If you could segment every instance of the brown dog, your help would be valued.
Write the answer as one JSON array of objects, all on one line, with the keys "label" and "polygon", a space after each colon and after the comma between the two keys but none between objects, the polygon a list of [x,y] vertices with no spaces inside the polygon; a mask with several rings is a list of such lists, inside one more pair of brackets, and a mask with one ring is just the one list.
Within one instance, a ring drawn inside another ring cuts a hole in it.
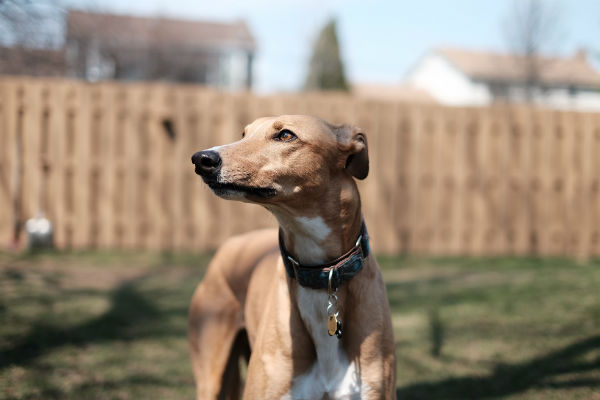
[{"label": "brown dog", "polygon": [[223,198],[260,204],[271,212],[279,222],[279,243],[277,230],[258,231],[229,239],[217,252],[193,297],[190,310],[189,337],[198,399],[238,398],[240,393],[239,358],[244,354],[249,360],[244,395],[245,399],[395,399],[395,365],[393,333],[385,286],[376,260],[369,251],[368,238],[362,217],[359,193],[353,178],[365,179],[369,168],[366,136],[359,129],[347,126],[334,126],[314,117],[286,115],[278,117],[258,119],[246,127],[240,141],[196,153],[192,158],[196,171],[217,195]]}]

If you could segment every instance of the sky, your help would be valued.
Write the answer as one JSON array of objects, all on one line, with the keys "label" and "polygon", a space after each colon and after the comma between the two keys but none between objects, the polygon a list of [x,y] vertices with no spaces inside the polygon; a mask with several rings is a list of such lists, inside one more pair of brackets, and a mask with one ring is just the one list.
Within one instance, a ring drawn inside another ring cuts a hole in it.
[{"label": "sky", "polygon": [[[412,66],[431,48],[446,46],[507,51],[508,46],[503,24],[515,0],[420,0],[416,1],[352,0],[257,0],[253,1],[217,0],[130,0],[69,0],[71,6],[89,8],[92,1],[94,7],[102,10],[151,16],[159,15],[177,18],[225,21],[245,20],[256,39],[258,46],[254,67],[255,90],[263,93],[297,90],[303,86],[312,47],[320,29],[330,18],[336,18],[342,56],[350,82],[393,84],[400,83]],[[588,48],[600,53],[600,0],[543,0],[558,14],[557,35],[548,48],[552,53],[566,55],[573,53],[579,48]],[[598,68],[600,57],[594,59]]]}]

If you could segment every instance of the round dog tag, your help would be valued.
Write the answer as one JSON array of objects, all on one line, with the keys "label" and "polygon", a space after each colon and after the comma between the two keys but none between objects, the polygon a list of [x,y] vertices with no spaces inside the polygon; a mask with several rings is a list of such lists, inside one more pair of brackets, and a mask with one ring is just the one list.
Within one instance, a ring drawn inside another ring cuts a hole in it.
[{"label": "round dog tag", "polygon": [[328,317],[328,334],[331,336],[335,335],[338,329],[338,323],[337,318],[335,314],[330,314]]}]

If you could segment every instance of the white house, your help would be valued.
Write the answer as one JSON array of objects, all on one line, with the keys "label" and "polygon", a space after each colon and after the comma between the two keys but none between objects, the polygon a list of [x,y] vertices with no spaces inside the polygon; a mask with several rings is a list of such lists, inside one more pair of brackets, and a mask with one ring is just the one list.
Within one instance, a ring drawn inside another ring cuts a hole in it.
[{"label": "white house", "polygon": [[580,51],[569,58],[547,57],[539,57],[534,60],[517,55],[449,48],[437,48],[424,55],[409,72],[406,78],[406,84],[419,89],[425,90],[440,103],[449,105],[466,106],[488,105],[497,102],[520,102],[531,101],[540,106],[556,108],[587,111],[600,110],[600,73],[591,66],[584,52]]},{"label": "white house", "polygon": [[244,90],[252,87],[252,67],[255,50],[255,41],[246,24],[242,21],[227,23],[165,18],[161,17],[156,18],[88,12],[71,10],[67,13],[66,34],[66,58],[68,75],[93,81],[108,79],[127,80],[158,80],[201,83],[231,90]]}]

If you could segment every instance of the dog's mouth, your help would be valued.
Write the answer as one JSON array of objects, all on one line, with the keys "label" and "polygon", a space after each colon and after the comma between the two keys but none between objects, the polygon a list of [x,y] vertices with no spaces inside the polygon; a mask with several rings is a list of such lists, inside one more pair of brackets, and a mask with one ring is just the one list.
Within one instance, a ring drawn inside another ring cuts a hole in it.
[{"label": "dog's mouth", "polygon": [[205,184],[206,183],[216,195],[226,197],[233,194],[242,194],[259,197],[265,199],[270,198],[276,195],[276,189],[271,187],[257,187],[234,184],[235,183],[224,183],[214,180],[204,179]]}]

